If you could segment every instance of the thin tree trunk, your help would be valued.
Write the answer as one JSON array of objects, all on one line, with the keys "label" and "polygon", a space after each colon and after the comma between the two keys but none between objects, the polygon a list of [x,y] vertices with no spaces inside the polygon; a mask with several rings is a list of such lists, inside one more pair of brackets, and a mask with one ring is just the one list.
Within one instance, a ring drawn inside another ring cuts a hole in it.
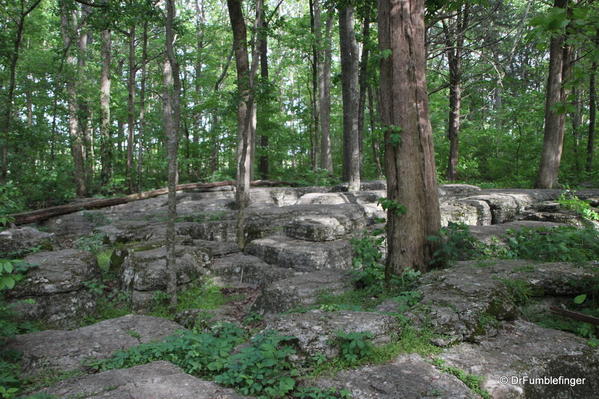
[{"label": "thin tree trunk", "polygon": [[181,83],[179,77],[179,68],[173,46],[175,36],[173,27],[175,15],[175,7],[174,0],[167,0],[166,5],[167,10],[165,43],[166,51],[166,56],[164,64],[164,84],[165,88],[164,99],[164,127],[165,131],[168,163],[168,218],[166,239],[167,247],[167,291],[169,295],[171,308],[175,308],[177,303],[177,286],[175,240],[176,235],[175,228],[175,222],[177,214],[176,207],[176,189],[178,177],[177,156],[180,115],[180,97]]},{"label": "thin tree trunk", "polygon": [[[202,96],[202,86],[200,78],[202,71],[202,66],[204,45],[204,28],[206,17],[205,13],[204,0],[195,0],[196,18],[196,58],[194,67],[195,77],[195,98],[194,103],[199,103]],[[200,126],[202,119],[202,112],[197,112],[196,115],[193,138],[193,157],[194,161],[192,165],[193,174],[196,179],[199,177],[202,163],[200,157],[199,144],[200,130]],[[209,173],[214,173],[215,169]]]},{"label": "thin tree trunk", "polygon": [[16,69],[19,57],[26,17],[30,13],[40,4],[41,0],[35,0],[29,8],[26,9],[25,0],[21,0],[20,5],[21,10],[16,28],[12,52],[10,55],[9,70],[9,84],[6,97],[3,118],[3,122],[0,128],[0,156],[1,160],[0,173],[0,183],[6,182],[8,176],[9,166],[8,150],[12,120],[12,110],[14,99],[14,93],[16,85]]},{"label": "thin tree trunk", "polygon": [[100,128],[101,144],[101,185],[107,185],[112,176],[112,148],[111,125],[111,110],[110,106],[111,88],[111,75],[110,70],[112,53],[111,32],[110,28],[102,31],[102,45],[101,49],[102,63],[100,90],[100,102],[101,124]]},{"label": "thin tree trunk", "polygon": [[[564,82],[564,67],[567,62],[564,56],[565,51],[564,48],[565,39],[564,35],[560,34],[551,38],[550,45],[550,58],[549,73],[546,94],[544,138],[540,166],[536,183],[536,188],[552,188],[557,184],[560,164],[563,147],[563,143],[565,122],[565,114],[556,109],[565,99]],[[568,1],[567,0],[555,0],[554,7],[566,9]]]},{"label": "thin tree trunk", "polygon": [[[261,179],[267,180],[269,176],[269,161],[268,150],[269,138],[267,130],[269,129],[270,121],[270,92],[264,96],[264,107],[261,103],[261,111],[260,116],[257,121],[257,130],[260,134],[259,138],[260,154],[258,162],[258,169]],[[265,12],[263,9],[262,14],[262,25],[259,30],[258,35],[258,41],[260,56],[260,73],[262,84],[269,88],[269,81],[268,46],[268,26],[266,20]]]},{"label": "thin tree trunk", "polygon": [[318,169],[318,155],[320,123],[320,119],[318,103],[318,78],[319,68],[321,61],[320,53],[321,41],[321,19],[320,8],[317,0],[309,0],[310,18],[310,22],[311,32],[313,37],[311,70],[312,74],[311,84],[312,84],[310,100],[311,103],[312,113],[311,145],[310,152],[312,165],[312,170]]},{"label": "thin tree trunk", "polygon": [[319,79],[319,108],[321,132],[321,147],[320,151],[321,159],[321,167],[333,174],[333,169],[331,148],[330,125],[331,101],[331,75],[332,53],[332,32],[334,13],[330,12],[327,17],[323,38],[323,57],[322,68]]},{"label": "thin tree trunk", "polygon": [[354,10],[353,6],[347,6],[339,11],[339,20],[342,78],[343,106],[343,129],[344,155],[343,159],[344,171],[343,175],[344,180],[348,181],[348,191],[358,191],[360,188],[360,150],[358,126],[359,84],[359,57],[354,28]]},{"label": "thin tree trunk", "polygon": [[579,175],[582,171],[581,160],[579,152],[580,152],[581,135],[582,117],[582,103],[581,99],[580,92],[575,86],[572,90],[572,100],[573,112],[570,113],[570,117],[572,126],[572,130],[574,141],[574,146],[573,150],[574,154],[574,172]]},{"label": "thin tree trunk", "polygon": [[71,142],[71,151],[74,163],[74,176],[76,192],[77,196],[84,197],[87,193],[85,170],[85,155],[83,134],[82,134],[79,123],[79,105],[77,93],[77,59],[69,49],[77,34],[73,29],[77,23],[75,12],[70,12],[64,2],[61,8],[61,27],[63,43],[64,47],[67,51],[66,58],[67,74],[66,78],[67,98],[69,121],[69,134]]},{"label": "thin tree trunk", "polygon": [[379,110],[375,109],[374,104],[373,91],[372,87],[368,86],[367,88],[369,111],[370,132],[372,147],[372,154],[376,169],[377,173],[377,176],[383,176],[383,170],[382,165],[380,160],[381,154],[380,144],[376,136],[376,126],[375,115],[379,115],[381,114]]},{"label": "thin tree trunk", "polygon": [[148,22],[144,21],[143,27],[142,46],[141,80],[140,84],[139,107],[139,131],[137,169],[137,191],[141,191],[143,187],[143,160],[145,140],[145,131],[146,97],[147,71],[148,55]]},{"label": "thin tree trunk", "polygon": [[[380,0],[378,9],[379,39],[381,50],[391,50],[391,56],[381,59],[381,97],[382,121],[385,128],[385,165],[387,181],[387,199],[392,201],[387,213],[387,245],[386,278],[390,278],[392,273],[401,274],[407,267],[424,271],[428,269],[436,246],[427,238],[438,233],[440,226],[440,216],[431,125],[429,119],[427,89],[425,73],[426,65],[425,49],[424,0]],[[400,212],[400,205],[405,207],[405,213]]]},{"label": "thin tree trunk", "polygon": [[126,173],[129,194],[134,191],[133,163],[135,139],[135,124],[136,120],[135,107],[136,85],[136,80],[135,80],[137,69],[136,65],[135,44],[136,30],[135,25],[132,25],[129,30],[128,34],[129,44],[129,54],[128,59],[129,67],[127,84],[128,94],[128,124],[127,147]]},{"label": "thin tree trunk", "polygon": [[[592,171],[595,140],[596,117],[597,109],[596,75],[597,66],[598,66],[596,61],[592,63],[589,80],[589,114],[588,137],[586,153],[586,172],[590,173]],[[597,30],[596,42],[599,43],[599,30]]]},{"label": "thin tree trunk", "polygon": [[362,33],[362,38],[363,42],[362,53],[360,64],[359,79],[359,92],[358,115],[358,128],[359,136],[360,154],[363,154],[364,134],[364,125],[366,102],[368,87],[368,74],[369,52],[368,44],[370,40],[370,34],[371,12],[369,6],[364,17]]},{"label": "thin tree trunk", "polygon": [[245,245],[245,210],[249,204],[250,199],[249,195],[252,164],[252,146],[253,130],[255,130],[255,120],[252,71],[250,66],[247,45],[247,30],[241,6],[242,0],[227,0],[228,10],[233,33],[235,58],[236,62],[238,95],[239,99],[237,117],[238,136],[236,202],[238,210],[237,227],[237,243],[242,250]]}]

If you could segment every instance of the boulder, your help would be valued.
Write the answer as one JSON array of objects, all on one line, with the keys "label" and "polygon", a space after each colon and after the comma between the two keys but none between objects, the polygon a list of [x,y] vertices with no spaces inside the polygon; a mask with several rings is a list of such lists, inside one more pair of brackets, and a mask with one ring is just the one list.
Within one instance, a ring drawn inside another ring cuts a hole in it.
[{"label": "boulder", "polygon": [[438,190],[440,197],[463,197],[475,195],[479,194],[481,192],[481,188],[477,186],[465,184],[443,184],[445,185],[440,185]]},{"label": "boulder", "polygon": [[298,217],[324,217],[336,219],[343,228],[347,231],[358,231],[363,229],[367,224],[367,219],[363,209],[359,204],[346,203],[337,205],[320,205],[316,204],[287,206],[283,207],[257,208],[252,208],[248,209],[245,229],[245,235],[248,242],[252,240],[262,238],[282,232],[288,224]]},{"label": "boulder", "polygon": [[0,258],[19,258],[34,250],[44,249],[45,250],[51,250],[53,246],[53,234],[40,231],[32,227],[24,226],[25,227],[11,228],[0,232]]},{"label": "boulder", "polygon": [[270,316],[266,321],[266,329],[276,330],[285,335],[297,337],[297,344],[304,358],[320,354],[332,359],[339,354],[339,348],[335,341],[336,336],[338,332],[350,333],[357,332],[370,332],[373,336],[371,341],[375,344],[382,344],[390,342],[392,335],[399,332],[397,321],[394,317],[371,312],[346,311],[326,312],[319,310],[314,310],[303,313],[283,314]]},{"label": "boulder", "polygon": [[294,273],[292,269],[277,267],[266,263],[260,259],[254,256],[238,253],[214,259],[209,268],[214,275],[216,284],[222,286],[234,286],[248,284],[261,287],[268,285],[275,281],[291,277]]},{"label": "boulder", "polygon": [[491,213],[489,205],[485,201],[469,200],[452,200],[448,201],[441,201],[440,205],[441,217],[441,225],[446,226],[451,222],[456,223],[460,223],[468,225],[486,225],[491,224]]},{"label": "boulder", "polygon": [[446,374],[436,368],[417,354],[400,355],[392,363],[377,365],[369,365],[354,369],[341,371],[333,378],[324,378],[317,380],[315,385],[324,388],[347,389],[354,398],[367,399],[389,399],[406,398],[431,399],[435,398],[454,399],[465,399],[480,398],[477,394],[473,393],[465,384],[452,375]]},{"label": "boulder", "polygon": [[[543,328],[525,321],[518,320],[504,325],[494,337],[486,339],[478,344],[464,343],[450,348],[441,355],[446,364],[483,377],[483,387],[495,398],[515,399],[520,398],[534,399],[555,398],[582,399],[595,397],[599,389],[599,349],[589,347],[584,340],[566,332]],[[532,378],[561,377],[579,379],[579,384],[572,386],[566,383],[548,384],[530,384]],[[523,381],[526,376],[529,382]],[[580,383],[583,378],[585,383]]]},{"label": "boulder", "polygon": [[223,388],[212,382],[201,380],[185,373],[178,367],[168,362],[162,361],[157,361],[151,363],[126,369],[111,370],[96,374],[63,381],[51,387],[38,392],[49,395],[53,395],[65,399],[87,398],[92,399],[244,399],[231,389]]},{"label": "boulder", "polygon": [[83,361],[89,359],[98,359],[107,358],[117,351],[126,349],[140,344],[159,340],[174,333],[183,328],[178,324],[168,320],[155,317],[135,315],[129,315],[118,318],[104,321],[88,326],[69,331],[65,330],[50,330],[20,335],[9,341],[8,348],[21,352],[23,372],[30,376],[52,371],[61,371],[84,370]]},{"label": "boulder", "polygon": [[72,327],[77,325],[83,317],[94,312],[96,305],[93,295],[87,290],[86,284],[100,278],[100,272],[94,255],[86,251],[68,249],[50,252],[41,252],[27,256],[24,260],[28,264],[36,266],[29,269],[22,280],[18,283],[16,288],[5,294],[21,319],[41,321],[51,327]]},{"label": "boulder", "polygon": [[525,194],[516,194],[495,193],[491,194],[483,194],[466,197],[466,199],[486,202],[490,208],[492,216],[492,224],[498,224],[508,222],[515,220],[517,215],[534,202],[536,200]]},{"label": "boulder", "polygon": [[63,215],[48,220],[43,223],[43,225],[48,231],[53,233],[60,239],[73,239],[79,237],[88,235],[93,232],[94,228],[98,226],[94,221],[92,217],[89,217],[87,211],[79,211],[79,212]]},{"label": "boulder", "polygon": [[262,259],[266,262],[281,267],[289,268],[299,271],[309,271],[330,269],[346,270],[352,268],[352,246],[348,241],[340,240],[324,242],[311,242],[289,238],[284,236],[273,236],[266,238],[252,241],[246,248],[246,252]]},{"label": "boulder", "polygon": [[483,243],[489,245],[494,244],[505,245],[504,238],[505,234],[510,230],[516,231],[524,228],[543,229],[564,226],[564,224],[550,222],[530,221],[515,221],[500,224],[477,226],[469,226],[470,233],[477,239]]},{"label": "boulder", "polygon": [[77,291],[85,287],[84,283],[100,277],[100,272],[94,255],[86,251],[71,249],[66,249],[57,251],[39,252],[28,256],[23,260],[34,267],[30,268],[23,279],[18,284],[17,288],[9,293],[13,297],[22,298],[36,296],[40,296]]},{"label": "boulder", "polygon": [[[410,316],[417,320],[428,323],[438,334],[442,334],[447,338],[438,340],[437,344],[444,345],[462,341],[477,342],[488,336],[496,334],[499,321],[510,321],[519,317],[518,301],[522,299],[517,297],[522,295],[571,296],[579,295],[580,287],[591,279],[599,277],[599,270],[567,263],[537,263],[519,260],[460,261],[452,268],[429,273],[422,278],[418,289],[422,294],[422,300]],[[513,292],[514,287],[526,287],[526,293]]]},{"label": "boulder", "polygon": [[[166,291],[167,277],[166,247],[159,248],[142,251],[135,251],[129,252],[122,265],[121,284],[124,289],[130,291],[132,295],[132,303],[135,309],[143,309],[150,305],[156,291]],[[207,272],[206,266],[209,260],[208,255],[202,250],[187,246],[176,246],[176,269],[177,285],[181,286],[194,282]]]},{"label": "boulder", "polygon": [[285,228],[285,234],[290,237],[302,240],[321,242],[324,241],[331,241],[343,238],[354,231],[346,231],[345,227],[335,218],[323,216],[300,216],[293,219]]},{"label": "boulder", "polygon": [[299,308],[314,305],[317,301],[319,296],[325,293],[329,295],[338,295],[343,293],[352,289],[352,284],[351,277],[348,272],[338,271],[323,270],[309,273],[298,273],[292,277],[276,281],[269,285],[262,288],[262,293],[258,298],[254,306],[255,310],[262,313],[268,313],[285,312],[295,308]]}]

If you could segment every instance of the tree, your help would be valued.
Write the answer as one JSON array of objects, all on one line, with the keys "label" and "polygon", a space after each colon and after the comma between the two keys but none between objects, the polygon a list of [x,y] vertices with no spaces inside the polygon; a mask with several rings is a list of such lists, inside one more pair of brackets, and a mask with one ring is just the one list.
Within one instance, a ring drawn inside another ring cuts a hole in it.
[{"label": "tree", "polygon": [[166,56],[164,62],[164,129],[167,142],[168,172],[168,216],[166,240],[167,248],[167,292],[170,296],[171,308],[177,305],[177,286],[175,240],[176,235],[175,228],[175,222],[177,214],[176,207],[176,189],[178,178],[177,156],[180,124],[180,97],[181,85],[179,75],[179,68],[174,49],[174,40],[175,36],[174,29],[175,7],[174,0],[167,0],[166,5],[167,10],[165,29],[165,46]]},{"label": "tree", "polygon": [[[565,127],[565,115],[563,107],[567,94],[564,84],[568,72],[569,64],[565,33],[559,32],[552,36],[550,43],[550,61],[546,92],[544,138],[540,166],[535,187],[540,188],[553,188],[557,183],[562,152]],[[554,8],[565,12],[569,0],[555,0]]]},{"label": "tree", "polygon": [[[237,170],[236,201],[238,210],[237,227],[237,243],[243,249],[245,245],[245,236],[244,232],[245,220],[245,210],[250,200],[250,187],[252,163],[252,151],[256,125],[256,110],[254,96],[254,79],[257,61],[255,54],[252,60],[252,64],[250,67],[247,45],[247,31],[245,21],[241,7],[242,0],[227,0],[229,15],[233,32],[234,48],[237,72],[238,103],[237,116],[238,141],[237,158]],[[257,0],[256,5],[256,26],[261,26],[262,10],[262,0]]]},{"label": "tree", "polygon": [[0,172],[0,183],[4,183],[7,178],[9,167],[8,149],[9,135],[11,130],[14,96],[16,81],[16,72],[25,25],[25,18],[40,4],[41,0],[35,0],[28,4],[26,0],[20,0],[19,5],[18,14],[13,41],[13,47],[9,57],[9,82],[5,101],[2,127],[0,127],[0,156],[2,160]]},{"label": "tree", "polygon": [[[100,108],[101,124],[100,128],[101,146],[100,150],[101,154],[101,184],[106,185],[109,181],[112,175],[112,157],[111,118],[111,110],[110,106],[111,92],[111,75],[110,71],[112,56],[112,35],[110,27],[106,26],[102,31],[101,35],[102,43],[101,49],[102,63],[100,90]],[[109,0],[105,2],[108,4]]]},{"label": "tree", "polygon": [[[318,81],[318,99],[320,135],[321,142],[320,145],[320,165],[322,169],[326,170],[330,173],[333,173],[333,168],[331,150],[330,121],[331,107],[331,81],[332,45],[331,41],[334,12],[328,12],[326,18],[323,34],[319,36],[322,46],[319,50]],[[320,0],[315,0],[315,13],[317,13],[321,21],[321,14]]]},{"label": "tree", "polygon": [[360,191],[360,135],[358,130],[359,112],[359,54],[354,28],[354,6],[346,4],[339,11],[339,30],[341,55],[343,106],[343,155],[343,179],[349,182],[348,191]]},{"label": "tree", "polygon": [[428,113],[428,102],[425,72],[424,11],[424,0],[379,0],[378,16],[380,49],[383,53],[381,64],[381,98],[382,120],[385,131],[385,167],[387,182],[387,252],[386,275],[388,279],[392,273],[400,273],[408,267],[427,271],[435,248],[434,243],[426,238],[437,233],[440,227],[440,216],[436,177],[436,171],[431,128]]},{"label": "tree", "polygon": [[71,152],[74,164],[74,176],[76,188],[76,194],[79,196],[85,196],[87,192],[86,164],[84,139],[79,118],[81,112],[78,95],[78,61],[74,50],[71,48],[75,42],[79,42],[80,30],[78,14],[77,10],[74,4],[70,4],[65,0],[61,0],[61,27],[64,50],[66,54],[66,79],[69,126],[69,132],[71,143]]}]

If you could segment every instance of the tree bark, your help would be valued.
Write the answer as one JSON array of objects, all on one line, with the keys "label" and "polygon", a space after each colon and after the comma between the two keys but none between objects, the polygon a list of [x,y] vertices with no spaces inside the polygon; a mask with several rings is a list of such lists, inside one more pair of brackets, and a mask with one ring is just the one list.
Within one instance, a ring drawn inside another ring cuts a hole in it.
[{"label": "tree bark", "polygon": [[370,40],[370,34],[371,12],[370,8],[368,8],[364,17],[362,33],[362,42],[363,40],[362,53],[360,62],[359,81],[359,91],[358,114],[358,126],[360,154],[364,153],[363,149],[364,139],[364,125],[366,102],[368,87],[368,76],[369,50],[368,44]]},{"label": "tree bark", "polygon": [[353,6],[346,6],[339,11],[339,22],[342,78],[343,116],[343,140],[344,144],[343,161],[344,171],[343,176],[345,181],[348,181],[348,191],[358,191],[360,188],[360,151],[358,124],[359,86],[359,57],[354,28],[354,10]]},{"label": "tree bark", "polygon": [[142,39],[142,51],[141,76],[139,102],[139,133],[138,148],[137,171],[137,191],[141,191],[143,187],[143,162],[145,139],[145,134],[146,122],[145,118],[146,112],[146,96],[147,74],[148,52],[148,21],[144,21]]},{"label": "tree bark", "polygon": [[242,0],[227,0],[228,10],[233,33],[235,59],[237,72],[238,102],[237,122],[238,134],[237,167],[236,201],[238,210],[237,227],[237,242],[240,248],[245,248],[245,237],[244,233],[245,219],[245,210],[249,204],[250,199],[249,194],[252,164],[252,139],[254,135],[256,119],[254,109],[253,82],[253,74],[250,66],[247,45],[247,30],[241,6]]},{"label": "tree bark", "polygon": [[331,173],[333,173],[333,169],[331,147],[330,124],[331,104],[331,75],[332,53],[332,32],[334,12],[329,12],[325,23],[325,27],[323,37],[323,58],[319,75],[319,108],[321,135],[321,146],[320,150],[321,160],[321,167]]},{"label": "tree bark", "polygon": [[433,257],[435,246],[427,237],[437,234],[440,228],[440,215],[431,124],[429,120],[426,78],[424,0],[379,0],[378,20],[379,24],[379,42],[382,51],[391,51],[390,56],[381,59],[381,97],[382,121],[385,128],[385,166],[387,182],[387,198],[397,206],[404,205],[407,212],[403,213],[389,209],[387,219],[387,246],[386,276],[388,280],[392,273],[400,274],[408,267],[426,271]]},{"label": "tree bark", "polygon": [[69,117],[68,129],[71,142],[71,152],[74,163],[74,176],[76,192],[77,196],[82,197],[87,194],[87,190],[85,168],[85,155],[83,134],[80,128],[79,121],[79,103],[77,93],[77,58],[69,48],[75,39],[77,34],[76,30],[77,20],[75,10],[71,11],[63,0],[61,7],[61,30],[64,48],[67,52],[65,61],[67,68],[66,84],[67,92],[68,118]]},{"label": "tree bark", "polygon": [[589,174],[592,170],[595,141],[596,115],[597,111],[596,99],[597,97],[595,83],[595,71],[597,66],[594,62],[594,68],[591,73],[589,80],[590,81],[589,86],[589,105],[589,116],[588,137],[586,153],[586,170]]},{"label": "tree bark", "polygon": [[100,106],[101,124],[100,128],[101,144],[101,185],[107,185],[112,176],[112,148],[111,125],[111,110],[110,106],[111,88],[111,75],[110,70],[112,53],[111,30],[106,28],[101,34],[102,40],[101,54],[102,60],[102,64],[100,90]]},{"label": "tree bark", "polygon": [[[596,119],[597,109],[596,73],[598,63],[594,61],[591,68],[589,80],[589,117],[588,134],[586,154],[586,163],[585,168],[588,173],[592,171],[595,140]],[[597,30],[596,43],[599,44],[599,30]]]},{"label": "tree bark", "polygon": [[128,111],[128,125],[127,148],[126,174],[129,193],[134,192],[133,161],[134,154],[136,113],[135,107],[136,85],[136,74],[137,70],[136,61],[136,49],[135,45],[136,31],[135,25],[130,27],[128,34],[129,48],[128,62],[129,66],[127,83],[128,95],[127,109]]},{"label": "tree bark", "polygon": [[174,0],[166,0],[167,15],[165,29],[165,43],[166,57],[164,63],[164,127],[165,131],[168,163],[168,218],[166,235],[167,253],[167,292],[170,297],[170,307],[175,309],[177,302],[177,286],[175,240],[176,235],[175,224],[177,214],[176,207],[176,191],[178,176],[177,155],[179,136],[180,114],[180,98],[181,84],[179,76],[179,68],[174,49],[174,31],[175,5]]},{"label": "tree bark", "polygon": [[269,164],[268,149],[269,137],[267,131],[269,127],[270,98],[269,85],[268,43],[268,27],[264,10],[262,10],[262,25],[259,29],[258,34],[258,42],[260,57],[260,74],[262,83],[267,89],[263,89],[264,97],[264,106],[257,121],[257,130],[260,134],[259,138],[260,154],[258,162],[258,170],[261,179],[268,179],[269,175]]},{"label": "tree bark", "polygon": [[[565,123],[565,114],[556,109],[565,99],[564,80],[564,71],[567,61],[565,58],[565,35],[560,34],[551,38],[550,45],[550,58],[549,73],[546,94],[544,138],[540,166],[536,183],[536,188],[552,188],[557,184],[560,164],[563,147],[563,143]],[[555,0],[554,8],[566,8],[568,0]]]}]

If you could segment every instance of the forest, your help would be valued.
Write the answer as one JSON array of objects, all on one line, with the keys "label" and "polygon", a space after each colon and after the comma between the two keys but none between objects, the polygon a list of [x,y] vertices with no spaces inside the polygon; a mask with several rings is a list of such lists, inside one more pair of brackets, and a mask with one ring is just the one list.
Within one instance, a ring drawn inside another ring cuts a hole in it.
[{"label": "forest", "polygon": [[[163,106],[166,10],[161,2],[140,0],[116,1],[68,1],[4,0],[1,13],[0,77],[2,93],[1,176],[1,215],[60,204],[78,197],[107,196],[164,187],[167,180],[167,147]],[[594,165],[599,12],[591,1],[480,1],[427,1],[425,18],[428,93],[438,181],[443,182],[471,182],[487,187],[549,187],[562,186],[597,183],[597,169]],[[248,83],[257,116],[250,151],[252,178],[291,181],[306,184],[328,184],[348,180],[351,173],[369,181],[384,175],[385,130],[381,114],[381,61],[390,55],[379,47],[376,1],[257,1],[242,2],[237,24],[242,24]],[[245,78],[237,79],[234,34],[225,2],[209,0],[175,1],[172,51],[178,65],[176,81],[180,113],[177,131],[179,182],[212,182],[236,179],[237,109]],[[554,158],[552,177],[539,180],[541,158]],[[544,150],[546,132],[556,137]]]},{"label": "forest", "polygon": [[8,399],[242,399],[555,398],[590,399],[599,393],[599,169],[596,157],[597,71],[599,60],[599,4],[587,0],[0,0],[0,397]]}]

